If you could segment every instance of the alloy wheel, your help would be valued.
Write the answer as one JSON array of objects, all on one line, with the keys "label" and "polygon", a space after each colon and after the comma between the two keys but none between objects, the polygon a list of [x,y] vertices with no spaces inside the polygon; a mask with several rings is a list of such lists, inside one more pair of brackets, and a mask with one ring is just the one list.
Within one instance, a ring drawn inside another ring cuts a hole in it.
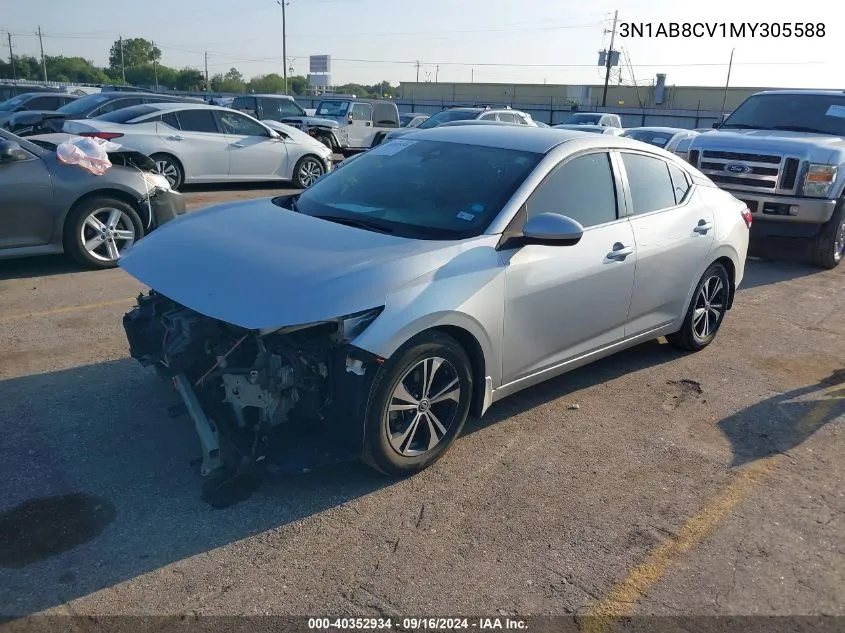
[{"label": "alloy wheel", "polygon": [[303,186],[307,187],[314,183],[319,178],[323,175],[324,170],[321,164],[315,159],[307,159],[302,162],[299,169],[298,180]]},{"label": "alloy wheel", "polygon": [[386,423],[389,443],[396,452],[404,457],[413,457],[429,452],[441,442],[455,422],[458,414],[461,392],[461,380],[455,367],[446,359],[439,357],[431,357],[419,361],[406,372],[398,382],[389,401]]},{"label": "alloy wheel", "polygon": [[722,279],[719,275],[711,275],[702,285],[696,298],[692,324],[694,336],[700,341],[711,337],[719,327],[726,308],[726,286]]},{"label": "alloy wheel", "polygon": [[156,166],[158,170],[168,181],[171,187],[174,188],[179,184],[179,172],[177,166],[168,160],[161,159],[156,161]]},{"label": "alloy wheel", "polygon": [[81,225],[80,234],[81,243],[86,252],[93,258],[100,261],[111,262],[118,260],[125,251],[132,246],[136,238],[135,227],[129,215],[119,209],[111,208],[102,208],[91,212]]},{"label": "alloy wheel", "polygon": [[844,217],[840,223],[833,245],[834,251],[834,261],[839,262],[845,254],[845,219]]}]

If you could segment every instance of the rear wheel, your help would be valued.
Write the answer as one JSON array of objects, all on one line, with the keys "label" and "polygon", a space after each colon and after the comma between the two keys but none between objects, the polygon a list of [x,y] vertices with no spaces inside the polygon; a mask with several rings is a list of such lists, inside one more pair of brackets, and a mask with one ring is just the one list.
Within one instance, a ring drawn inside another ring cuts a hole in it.
[{"label": "rear wheel", "polygon": [[96,197],[78,204],[69,214],[65,224],[64,239],[65,252],[83,266],[97,268],[112,268],[116,266],[119,259],[135,242],[143,237],[143,225],[136,211],[124,201],[107,197]]},{"label": "rear wheel", "polygon": [[181,187],[184,182],[184,170],[180,162],[174,157],[168,154],[154,154],[150,157],[156,164],[158,170],[168,181],[172,189],[177,190]]},{"label": "rear wheel", "polygon": [[722,264],[714,263],[705,271],[696,288],[683,323],[680,330],[667,336],[667,340],[674,346],[691,351],[699,351],[711,343],[717,334],[726,313],[730,295],[730,279],[726,269]]},{"label": "rear wheel", "polygon": [[838,266],[845,255],[845,198],[838,203],[832,217],[826,224],[822,226],[819,233],[814,239],[811,246],[813,262],[816,266],[826,269],[832,269]]},{"label": "rear wheel", "polygon": [[295,185],[300,188],[305,189],[311,185],[325,173],[325,167],[322,161],[313,156],[303,156],[297,163],[294,168],[293,180]]}]

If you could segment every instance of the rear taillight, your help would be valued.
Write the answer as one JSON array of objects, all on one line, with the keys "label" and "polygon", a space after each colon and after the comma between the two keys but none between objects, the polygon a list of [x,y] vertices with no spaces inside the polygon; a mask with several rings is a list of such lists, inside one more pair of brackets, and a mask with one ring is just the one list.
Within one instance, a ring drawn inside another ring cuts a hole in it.
[{"label": "rear taillight", "polygon": [[753,217],[751,212],[746,206],[741,212],[743,219],[745,222],[748,229],[750,229],[752,225]]},{"label": "rear taillight", "polygon": [[85,132],[78,134],[79,136],[96,138],[100,138],[106,140],[110,140],[124,136],[122,133],[106,132]]}]

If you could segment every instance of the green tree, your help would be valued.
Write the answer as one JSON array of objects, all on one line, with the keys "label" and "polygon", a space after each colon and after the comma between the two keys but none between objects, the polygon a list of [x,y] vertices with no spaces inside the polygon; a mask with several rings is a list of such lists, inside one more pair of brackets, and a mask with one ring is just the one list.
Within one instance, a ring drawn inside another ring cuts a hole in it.
[{"label": "green tree", "polygon": [[261,75],[253,78],[248,82],[247,87],[248,91],[256,93],[272,94],[284,92],[285,83],[283,77],[275,73],[271,73],[266,75]]},{"label": "green tree", "polygon": [[90,83],[95,84],[107,82],[108,78],[104,71],[96,66],[91,62],[80,57],[46,56],[45,61],[49,80],[77,83]]},{"label": "green tree", "polygon": [[305,95],[307,90],[307,78],[303,76],[290,76],[288,79],[290,92],[295,95]]},{"label": "green tree", "polygon": [[131,38],[122,40],[122,46],[123,50],[121,55],[121,40],[115,41],[110,50],[109,57],[109,67],[114,71],[119,71],[124,67],[127,69],[159,62],[161,58],[161,50],[150,41],[143,38]]},{"label": "green tree", "polygon": [[241,93],[246,90],[246,84],[241,73],[237,69],[233,67],[225,74],[220,74],[214,75],[210,80],[212,91]]},{"label": "green tree", "polygon": [[204,75],[198,70],[190,68],[185,68],[176,72],[174,87],[176,90],[187,91],[192,91],[203,90],[205,87],[205,82]]}]

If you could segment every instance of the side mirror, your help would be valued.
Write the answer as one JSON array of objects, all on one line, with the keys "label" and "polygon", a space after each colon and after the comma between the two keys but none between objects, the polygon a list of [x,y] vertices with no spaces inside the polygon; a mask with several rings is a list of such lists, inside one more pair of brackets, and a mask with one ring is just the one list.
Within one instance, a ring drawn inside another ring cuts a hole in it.
[{"label": "side mirror", "polygon": [[712,128],[714,129],[718,129],[720,127],[720,123],[718,122],[716,122],[712,124]]},{"label": "side mirror", "polygon": [[4,140],[0,142],[0,162],[4,163],[21,161],[27,159],[28,155],[25,150],[23,150],[17,142]]},{"label": "side mirror", "polygon": [[282,138],[282,135],[278,132],[274,130],[270,130],[269,133],[270,138],[275,139],[277,140]]},{"label": "side mirror", "polygon": [[583,236],[584,228],[580,223],[567,216],[555,213],[543,213],[532,217],[525,224],[522,231],[525,244],[533,244],[559,246],[569,246],[577,244]]}]

